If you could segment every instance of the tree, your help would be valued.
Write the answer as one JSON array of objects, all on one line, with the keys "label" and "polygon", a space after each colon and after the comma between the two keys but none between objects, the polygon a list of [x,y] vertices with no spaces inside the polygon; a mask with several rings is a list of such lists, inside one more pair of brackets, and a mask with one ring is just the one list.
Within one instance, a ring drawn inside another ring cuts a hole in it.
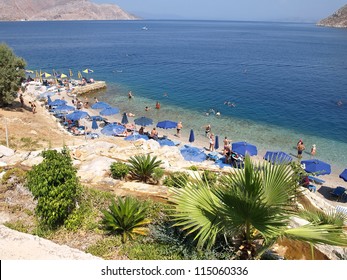
[{"label": "tree", "polygon": [[25,77],[25,73],[24,69],[27,63],[21,58],[16,56],[12,50],[5,44],[0,44],[0,107],[3,107],[12,104],[13,100],[17,97],[17,93],[22,81]]},{"label": "tree", "polygon": [[63,224],[66,219],[69,215],[75,209],[81,188],[79,184],[76,170],[72,165],[72,161],[68,151],[65,147],[60,154],[55,150],[49,150],[42,152],[43,162],[33,167],[33,169],[28,172],[28,179],[27,183],[29,189],[38,201],[36,208],[36,212],[43,224],[48,226],[51,228],[55,228]]},{"label": "tree", "polygon": [[[228,244],[231,239],[241,259],[253,259],[258,257],[282,237],[298,240],[312,244],[324,244],[340,246],[347,246],[347,235],[340,218],[334,218],[332,213],[327,213],[323,215],[309,214],[310,210],[297,210],[296,199],[301,193],[298,189],[297,177],[289,165],[273,165],[267,162],[256,165],[251,162],[250,157],[246,156],[244,168],[222,177],[219,184],[213,188],[209,187],[205,182],[193,182],[184,188],[173,189],[174,195],[168,198],[173,204],[176,212],[172,215],[175,221],[175,225],[183,228],[189,234],[194,234],[197,243],[197,247],[201,248],[205,247],[210,248],[214,245],[218,237],[223,236]],[[300,217],[307,217],[305,226],[289,227],[293,216]],[[329,215],[333,217],[327,219]]]}]

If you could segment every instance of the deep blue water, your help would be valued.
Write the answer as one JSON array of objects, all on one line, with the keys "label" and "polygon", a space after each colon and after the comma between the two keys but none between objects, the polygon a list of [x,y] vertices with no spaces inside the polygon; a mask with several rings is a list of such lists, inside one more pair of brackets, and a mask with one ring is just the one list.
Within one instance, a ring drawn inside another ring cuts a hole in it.
[{"label": "deep blue water", "polygon": [[[308,150],[313,142],[317,145],[317,154],[323,158],[347,166],[347,65],[347,29],[338,29],[318,27],[312,24],[248,22],[194,21],[90,21],[84,22],[0,22],[0,41],[5,42],[27,61],[29,69],[51,72],[53,68],[67,74],[71,68],[77,77],[77,71],[89,68],[94,69],[93,78],[107,81],[109,89],[99,95],[103,98],[117,106],[141,113],[145,102],[153,107],[156,100],[161,101],[163,109],[167,108],[167,116],[182,119],[187,126],[198,129],[202,124],[209,122],[224,135],[230,132],[232,139],[253,141],[266,148],[266,144],[289,151],[299,138],[306,140]],[[221,111],[222,118],[205,117],[204,113],[211,108]],[[130,89],[141,103],[129,104],[126,95]],[[236,107],[224,105],[225,100],[235,103]],[[337,106],[337,100],[342,100],[343,106]],[[162,109],[161,116],[152,117],[164,118]],[[147,25],[147,32],[141,29]]]}]

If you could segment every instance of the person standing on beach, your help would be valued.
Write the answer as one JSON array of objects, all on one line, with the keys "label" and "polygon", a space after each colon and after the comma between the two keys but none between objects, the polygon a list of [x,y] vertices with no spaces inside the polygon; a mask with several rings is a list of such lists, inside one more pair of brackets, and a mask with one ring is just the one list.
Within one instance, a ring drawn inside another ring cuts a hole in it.
[{"label": "person standing on beach", "polygon": [[177,128],[177,134],[176,134],[179,138],[180,136],[180,132],[183,127],[181,120],[179,123],[178,121]]},{"label": "person standing on beach", "polygon": [[214,139],[214,135],[215,134],[211,133],[209,139],[209,149],[211,152],[214,151],[214,142],[215,144]]},{"label": "person standing on beach", "polygon": [[314,157],[316,153],[316,146],[314,143],[311,148],[311,157]]},{"label": "person standing on beach", "polygon": [[19,96],[20,102],[22,107],[24,107],[24,100],[23,95],[21,92]]},{"label": "person standing on beach", "polygon": [[304,143],[301,141],[299,141],[297,147],[298,154],[298,158],[300,159],[302,158],[302,154],[305,149]]},{"label": "person standing on beach", "polygon": [[211,132],[211,126],[209,123],[205,128],[205,136],[208,137],[209,137],[209,133]]}]

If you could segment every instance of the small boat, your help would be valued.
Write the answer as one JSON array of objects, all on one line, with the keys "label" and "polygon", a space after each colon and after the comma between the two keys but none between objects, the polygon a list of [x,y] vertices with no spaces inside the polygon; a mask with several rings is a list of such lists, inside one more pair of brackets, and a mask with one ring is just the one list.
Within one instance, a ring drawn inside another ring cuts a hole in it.
[{"label": "small boat", "polygon": [[148,30],[148,27],[144,26],[143,28],[142,26],[142,30]]}]

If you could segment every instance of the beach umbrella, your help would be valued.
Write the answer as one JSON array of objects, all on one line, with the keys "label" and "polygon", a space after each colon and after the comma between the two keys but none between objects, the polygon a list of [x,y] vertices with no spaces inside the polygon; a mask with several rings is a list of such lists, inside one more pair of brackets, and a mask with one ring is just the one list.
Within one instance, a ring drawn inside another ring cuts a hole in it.
[{"label": "beach umbrella", "polygon": [[57,106],[54,110],[53,108],[54,112],[65,112],[74,111],[75,109],[75,107],[74,106],[70,106],[65,104]]},{"label": "beach umbrella", "polygon": [[190,144],[191,143],[195,141],[194,132],[192,128],[190,131],[189,140]]},{"label": "beach umbrella", "polygon": [[29,69],[25,70],[26,75],[27,74],[31,74],[35,72],[32,70],[27,70]]},{"label": "beach umbrella", "polygon": [[72,77],[73,75],[73,73],[71,69],[69,69],[69,76]]},{"label": "beach umbrella", "polygon": [[346,169],[338,176],[341,178],[345,181],[347,181],[347,169]]},{"label": "beach umbrella", "polygon": [[52,102],[50,95],[47,96],[47,102],[49,106]]},{"label": "beach umbrella", "polygon": [[134,123],[137,125],[144,126],[148,126],[152,124],[153,124],[153,120],[149,118],[145,117],[141,117],[136,119],[135,118]]},{"label": "beach umbrella", "polygon": [[101,130],[101,132],[102,134],[110,136],[120,134],[124,132],[126,128],[124,126],[116,124],[117,123],[112,123],[107,125]]},{"label": "beach umbrella", "polygon": [[41,77],[46,78],[51,77],[51,74],[50,74],[46,72],[45,72],[40,75]]},{"label": "beach umbrella", "polygon": [[128,118],[126,113],[123,113],[122,119],[121,122],[122,124],[126,124],[129,123]]},{"label": "beach umbrella", "polygon": [[136,133],[133,134],[128,136],[124,138],[124,140],[129,141],[135,141],[140,139],[149,140],[149,137],[147,135],[143,135]]},{"label": "beach umbrella", "polygon": [[166,146],[164,145],[169,146],[175,146],[175,144],[172,140],[165,138],[163,139],[158,139],[157,141],[160,145],[161,146]]},{"label": "beach umbrella", "polygon": [[245,156],[247,152],[250,156],[257,155],[257,148],[256,146],[246,142],[236,142],[232,144],[232,151],[233,151],[244,156]]},{"label": "beach umbrella", "polygon": [[204,151],[204,150],[198,148],[185,145],[184,147],[180,149],[180,151],[185,160],[189,161],[200,162],[206,160],[206,155]]},{"label": "beach umbrella", "polygon": [[51,91],[47,91],[45,92],[40,94],[39,97],[40,98],[47,98],[51,96],[55,95],[55,92]]},{"label": "beach umbrella", "polygon": [[83,72],[89,74],[89,73],[93,73],[94,71],[92,69],[88,69],[88,68],[84,70],[83,71]]},{"label": "beach umbrella", "polygon": [[96,119],[97,118],[92,118],[92,129],[94,130],[98,129],[98,125]]},{"label": "beach umbrella", "polygon": [[80,71],[78,71],[78,78],[81,79],[82,79],[82,75]]},{"label": "beach umbrella", "polygon": [[76,121],[81,119],[84,118],[88,117],[90,115],[87,112],[83,111],[75,111],[71,113],[67,115],[66,114],[66,118],[72,121]]},{"label": "beach umbrella", "polygon": [[264,154],[264,159],[272,163],[273,164],[278,163],[276,164],[288,163],[292,161],[292,157],[286,153],[281,151],[267,151],[265,155]]},{"label": "beach umbrella", "polygon": [[100,115],[107,116],[114,115],[119,113],[119,109],[118,108],[110,107],[108,108],[103,109],[100,113]]},{"label": "beach umbrella", "polygon": [[111,104],[110,106],[108,103],[100,101],[101,102],[97,102],[95,103],[90,107],[93,109],[102,109],[111,108]]},{"label": "beach umbrella", "polygon": [[48,103],[48,105],[53,106],[59,106],[66,105],[67,101],[61,99],[57,99],[55,100],[50,103]]},{"label": "beach umbrella", "polygon": [[61,78],[67,78],[67,75],[62,73],[63,74],[61,74],[56,77]]},{"label": "beach umbrella", "polygon": [[169,121],[171,120],[163,120],[165,121],[161,121],[157,123],[156,127],[165,129],[169,129],[176,128],[177,126],[177,122]]},{"label": "beach umbrella", "polygon": [[304,165],[304,170],[309,173],[317,173],[317,175],[321,175],[330,174],[331,172],[331,168],[330,164],[324,162],[317,159],[309,159],[311,160],[307,160],[301,161],[301,164]]},{"label": "beach umbrella", "polygon": [[100,116],[92,116],[91,119],[94,120],[95,119],[97,121],[104,121],[104,118]]},{"label": "beach umbrella", "polygon": [[219,149],[219,138],[217,134],[215,137],[215,143],[214,147],[216,150]]}]

